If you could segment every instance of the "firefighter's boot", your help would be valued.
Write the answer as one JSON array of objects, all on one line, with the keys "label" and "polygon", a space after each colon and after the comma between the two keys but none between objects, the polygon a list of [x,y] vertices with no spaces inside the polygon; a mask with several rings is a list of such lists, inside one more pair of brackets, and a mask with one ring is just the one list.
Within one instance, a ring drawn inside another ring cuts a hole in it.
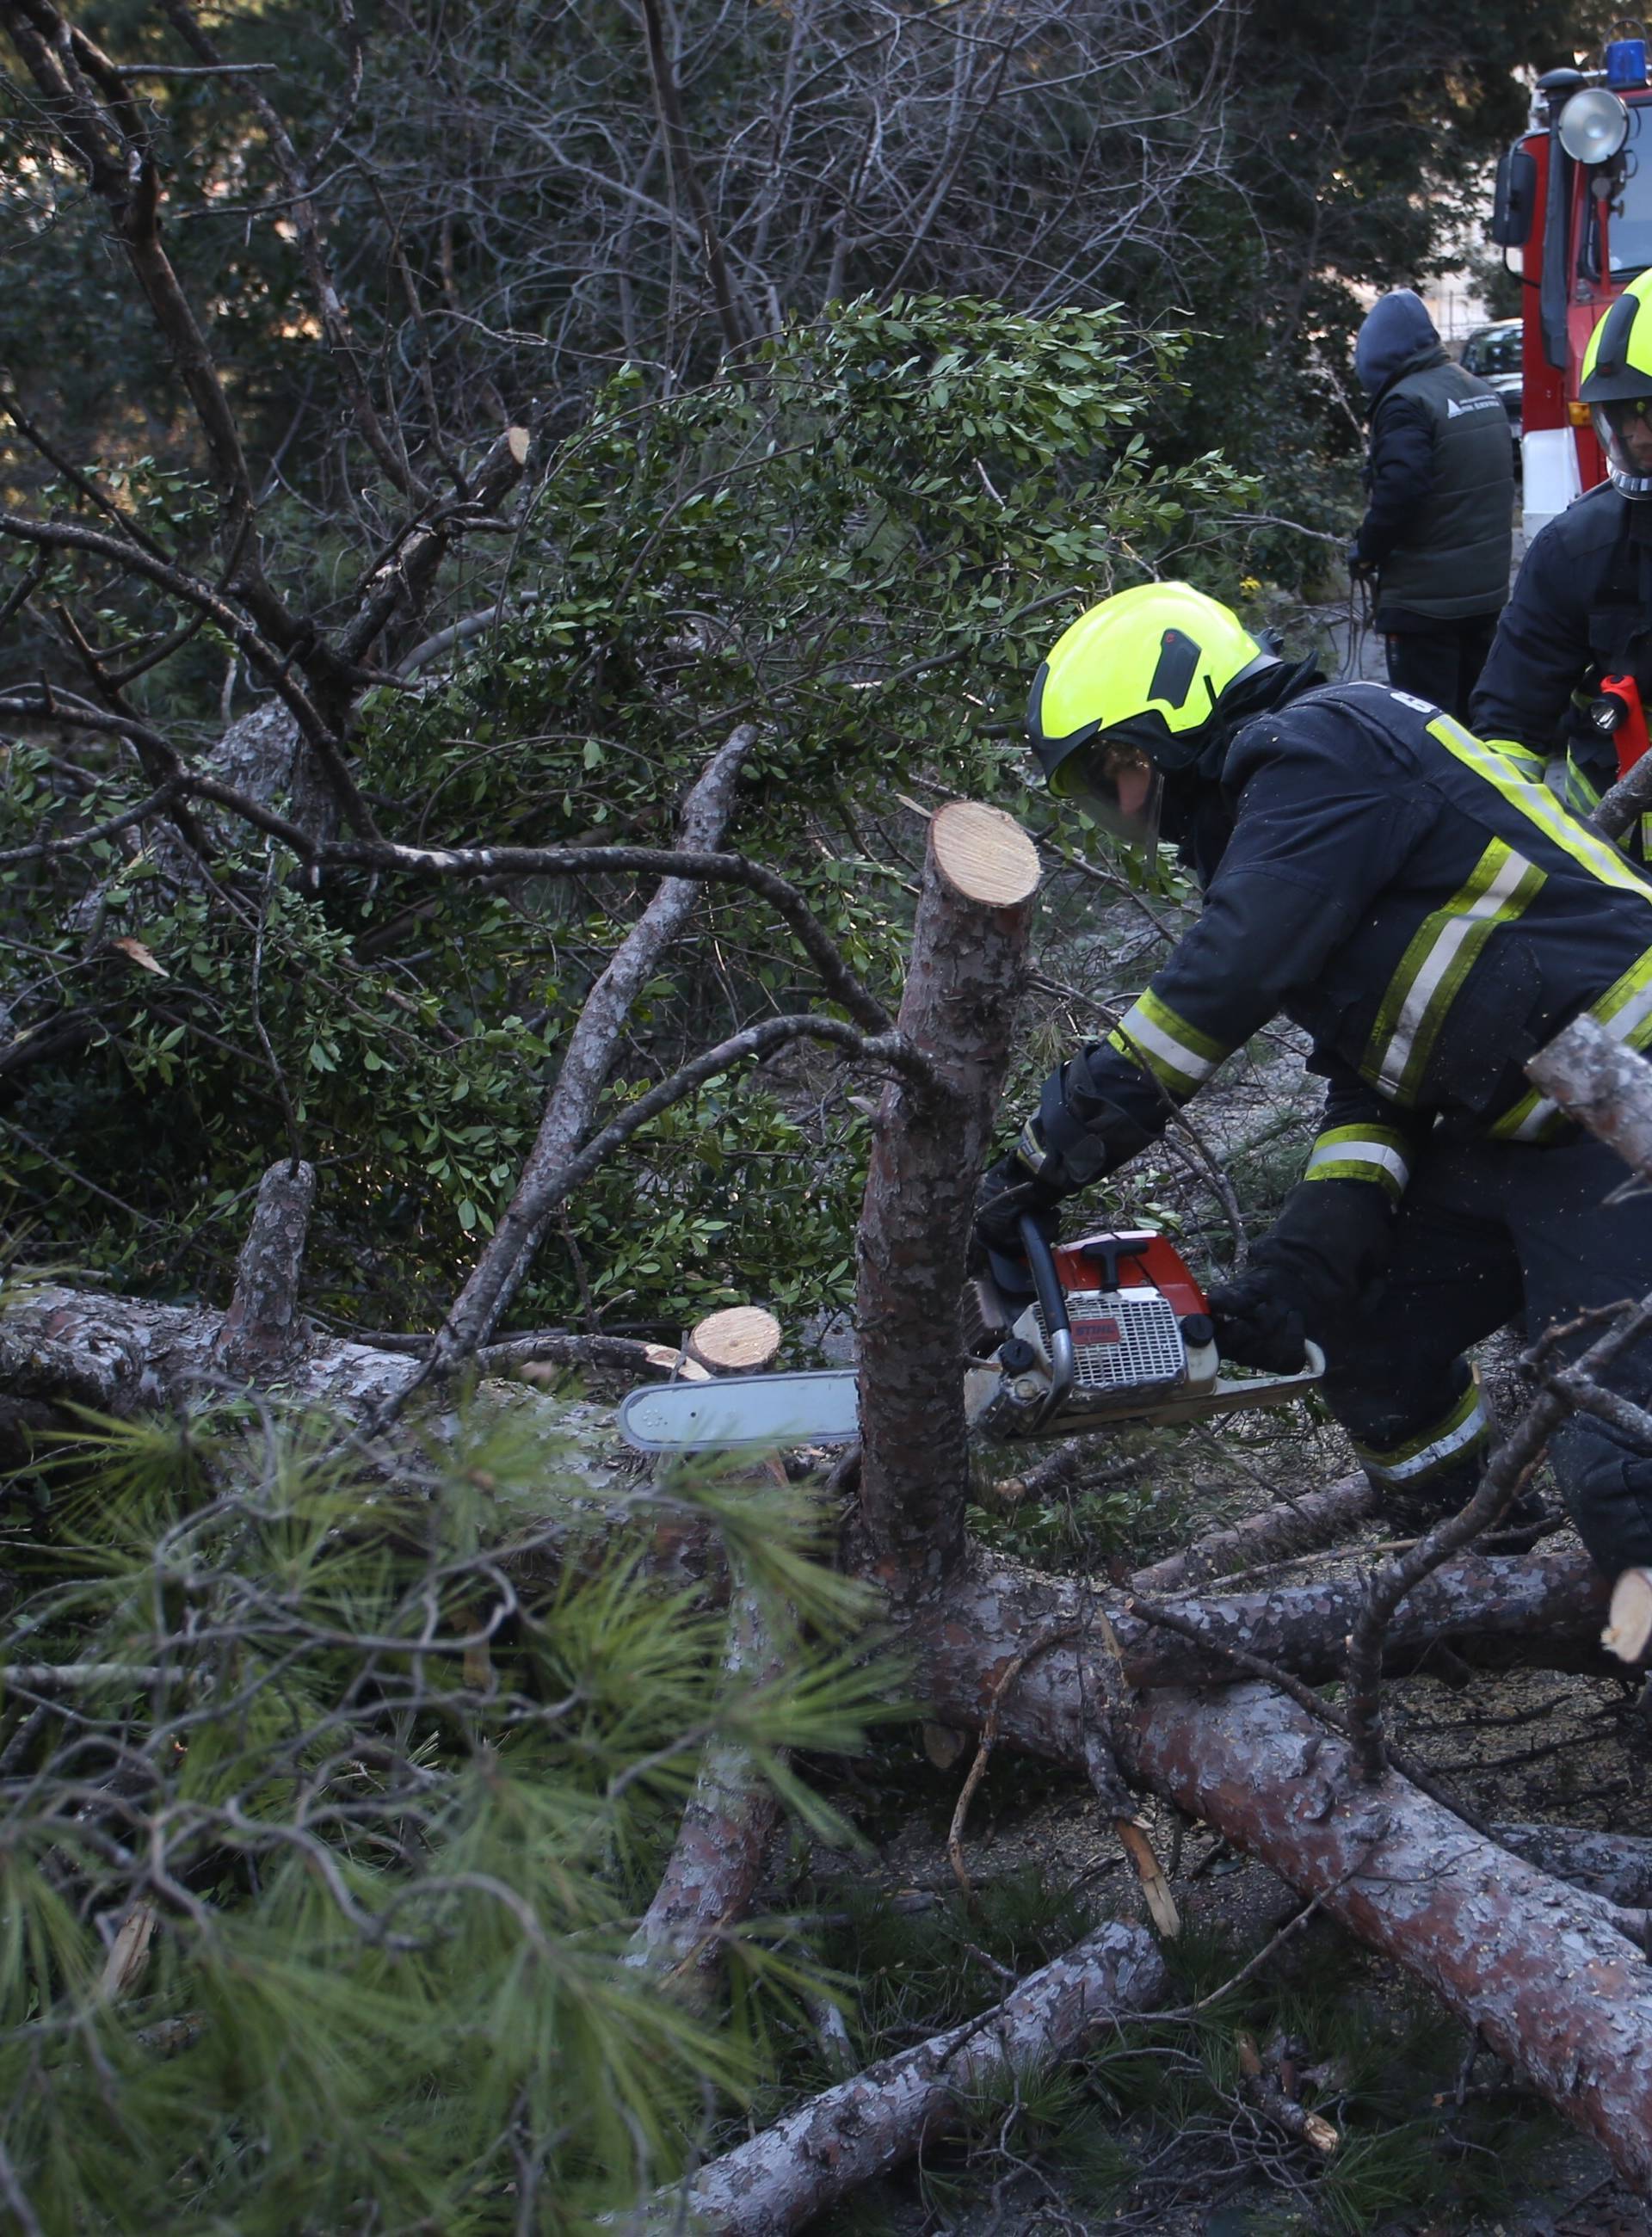
[{"label": "firefighter's boot", "polygon": [[[1381,1500],[1383,1518],[1404,1534],[1419,1535],[1462,1508],[1477,1491],[1490,1455],[1490,1425],[1477,1384],[1470,1380],[1446,1415],[1385,1449],[1356,1441],[1355,1450]],[[1530,1484],[1523,1488],[1501,1519],[1500,1528],[1524,1529],[1541,1522],[1546,1510]]]}]

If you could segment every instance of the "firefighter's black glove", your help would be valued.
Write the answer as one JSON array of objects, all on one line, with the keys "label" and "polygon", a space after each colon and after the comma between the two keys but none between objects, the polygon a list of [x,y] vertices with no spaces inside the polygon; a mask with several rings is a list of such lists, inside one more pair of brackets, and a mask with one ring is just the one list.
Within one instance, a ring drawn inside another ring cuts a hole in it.
[{"label": "firefighter's black glove", "polygon": [[1288,1193],[1272,1227],[1253,1244],[1246,1272],[1211,1292],[1209,1301],[1221,1355],[1239,1364],[1293,1374],[1304,1367],[1305,1338],[1327,1345],[1331,1331],[1346,1322],[1380,1277],[1392,1248],[1395,1211],[1383,1187],[1370,1181],[1339,1178],[1301,1182]]},{"label": "firefighter's black glove", "polygon": [[979,1186],[971,1241],[970,1271],[988,1273],[1007,1303],[1034,1296],[1034,1288],[1020,1237],[1019,1224],[1022,1217],[1032,1216],[1047,1241],[1054,1243],[1058,1233],[1060,1194],[1030,1171],[1013,1150],[985,1172]]},{"label": "firefighter's black glove", "polygon": [[1348,544],[1345,554],[1345,564],[1351,582],[1370,581],[1377,572],[1376,564],[1363,557],[1358,541]]},{"label": "firefighter's black glove", "polygon": [[1208,1293],[1209,1311],[1214,1322],[1218,1349],[1222,1357],[1239,1365],[1284,1374],[1298,1373],[1305,1366],[1306,1337],[1302,1313],[1283,1291],[1275,1275],[1267,1270],[1248,1272]]}]

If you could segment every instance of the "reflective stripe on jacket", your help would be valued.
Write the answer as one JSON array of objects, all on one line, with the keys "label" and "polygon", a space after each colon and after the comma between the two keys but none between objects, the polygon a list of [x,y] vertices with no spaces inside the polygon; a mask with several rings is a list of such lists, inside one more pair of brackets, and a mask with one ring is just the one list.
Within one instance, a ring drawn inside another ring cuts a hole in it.
[{"label": "reflective stripe on jacket", "polygon": [[1037,1131],[1058,1185],[1081,1186],[1133,1156],[1232,1052],[1281,1011],[1308,1032],[1333,1090],[1313,1166],[1325,1178],[1366,1178],[1392,1196],[1404,1185],[1411,1142],[1440,1116],[1465,1129],[1526,1142],[1554,1138],[1565,1125],[1525,1081],[1523,1062],[1581,1010],[1589,1010],[1632,1046],[1652,1044],[1652,882],[1569,814],[1535,775],[1425,702],[1371,682],[1318,688],[1247,724],[1233,741],[1223,775],[1235,813],[1234,829],[1196,921],[1113,1033],[1073,1059],[1045,1085]]}]

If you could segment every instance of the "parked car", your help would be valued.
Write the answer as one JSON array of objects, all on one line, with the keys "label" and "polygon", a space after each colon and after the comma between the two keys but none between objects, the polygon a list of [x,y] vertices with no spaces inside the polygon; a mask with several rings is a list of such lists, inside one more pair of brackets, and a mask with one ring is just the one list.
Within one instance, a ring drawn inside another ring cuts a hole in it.
[{"label": "parked car", "polygon": [[1498,393],[1509,419],[1518,465],[1522,430],[1522,322],[1517,319],[1490,324],[1471,333],[1464,346],[1460,361],[1466,371],[1481,378]]}]

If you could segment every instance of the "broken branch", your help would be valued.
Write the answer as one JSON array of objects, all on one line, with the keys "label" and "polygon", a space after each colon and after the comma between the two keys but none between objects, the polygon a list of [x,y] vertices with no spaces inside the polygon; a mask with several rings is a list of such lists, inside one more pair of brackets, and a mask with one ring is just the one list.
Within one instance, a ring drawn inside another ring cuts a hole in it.
[{"label": "broken branch", "polygon": [[682,2193],[658,2200],[647,2225],[651,2230],[681,2227],[684,2217],[721,2237],[782,2237],[967,2119],[969,2095],[1022,2067],[1077,2056],[1125,2014],[1150,2008],[1163,1995],[1166,1970],[1150,1937],[1140,1929],[1111,1922],[1096,1930],[962,2029],[949,2029],[815,2096],[756,2137],[701,2169]]}]

